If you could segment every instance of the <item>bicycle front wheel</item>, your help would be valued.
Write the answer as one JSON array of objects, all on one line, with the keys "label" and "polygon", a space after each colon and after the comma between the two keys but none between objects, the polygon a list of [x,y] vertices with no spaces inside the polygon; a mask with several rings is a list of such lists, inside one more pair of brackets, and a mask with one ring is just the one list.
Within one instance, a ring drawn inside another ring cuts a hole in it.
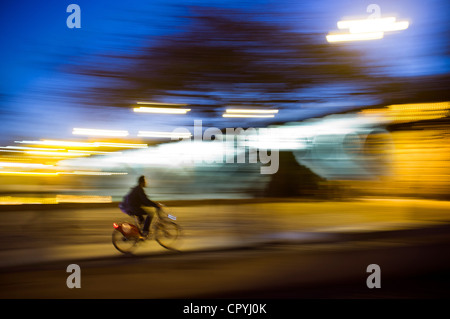
[{"label": "bicycle front wheel", "polygon": [[163,247],[170,250],[178,251],[178,247],[180,242],[179,240],[181,236],[181,228],[176,223],[172,222],[164,222],[158,224],[155,230],[155,240]]}]

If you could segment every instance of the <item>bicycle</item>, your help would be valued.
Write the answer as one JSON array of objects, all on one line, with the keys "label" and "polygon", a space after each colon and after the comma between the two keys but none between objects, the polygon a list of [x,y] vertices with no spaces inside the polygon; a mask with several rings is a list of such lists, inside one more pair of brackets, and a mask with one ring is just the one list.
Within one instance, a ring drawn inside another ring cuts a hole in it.
[{"label": "bicycle", "polygon": [[181,236],[181,227],[175,223],[176,217],[170,214],[164,209],[161,207],[165,206],[160,204],[160,208],[156,209],[156,213],[153,218],[148,236],[144,237],[142,231],[143,223],[140,223],[136,215],[133,215],[135,221],[134,223],[126,222],[113,222],[112,244],[117,250],[125,254],[130,254],[142,243],[154,239],[163,247],[169,250],[178,251],[177,247]]}]

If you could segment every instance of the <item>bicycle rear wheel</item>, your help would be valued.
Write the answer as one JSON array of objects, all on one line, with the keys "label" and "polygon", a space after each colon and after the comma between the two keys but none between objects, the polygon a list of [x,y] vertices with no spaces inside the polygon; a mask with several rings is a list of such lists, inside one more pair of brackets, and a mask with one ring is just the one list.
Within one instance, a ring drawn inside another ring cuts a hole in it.
[{"label": "bicycle rear wheel", "polygon": [[132,253],[135,249],[136,248],[139,241],[139,239],[135,237],[127,237],[122,234],[119,230],[115,229],[114,230],[112,234],[112,242],[115,248],[119,251],[126,254],[128,253]]},{"label": "bicycle rear wheel", "polygon": [[178,251],[179,244],[179,240],[181,236],[181,228],[176,223],[168,221],[164,221],[166,222],[159,223],[154,231],[155,239],[161,246],[169,250]]}]

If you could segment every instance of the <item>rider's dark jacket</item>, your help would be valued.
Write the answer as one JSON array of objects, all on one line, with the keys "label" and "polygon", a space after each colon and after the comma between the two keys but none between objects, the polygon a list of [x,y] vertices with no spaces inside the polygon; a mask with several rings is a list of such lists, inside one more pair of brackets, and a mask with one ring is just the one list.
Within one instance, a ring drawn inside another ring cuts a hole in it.
[{"label": "rider's dark jacket", "polygon": [[122,204],[126,210],[131,211],[135,211],[139,210],[142,206],[149,206],[157,208],[158,206],[157,204],[149,199],[145,193],[143,188],[142,187],[138,185],[130,190],[130,191],[124,198]]}]

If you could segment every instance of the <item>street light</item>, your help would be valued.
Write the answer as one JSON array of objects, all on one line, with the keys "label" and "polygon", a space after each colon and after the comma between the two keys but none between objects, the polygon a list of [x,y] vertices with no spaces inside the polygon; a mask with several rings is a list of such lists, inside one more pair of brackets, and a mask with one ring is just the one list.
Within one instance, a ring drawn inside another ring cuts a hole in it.
[{"label": "street light", "polygon": [[167,114],[185,114],[191,110],[191,109],[184,108],[180,108],[180,107],[187,106],[187,104],[165,103],[155,102],[148,102],[138,101],[137,104],[140,105],[148,105],[150,106],[136,107],[132,111],[139,113],[144,113]]},{"label": "street light", "polygon": [[331,43],[336,42],[341,42],[358,41],[382,39],[385,33],[389,32],[405,30],[409,27],[409,21],[396,21],[396,17],[386,17],[384,18],[372,18],[353,20],[342,20],[337,22],[338,29],[343,30],[348,29],[348,33],[337,33],[339,32],[329,33],[326,37],[327,41]]}]

